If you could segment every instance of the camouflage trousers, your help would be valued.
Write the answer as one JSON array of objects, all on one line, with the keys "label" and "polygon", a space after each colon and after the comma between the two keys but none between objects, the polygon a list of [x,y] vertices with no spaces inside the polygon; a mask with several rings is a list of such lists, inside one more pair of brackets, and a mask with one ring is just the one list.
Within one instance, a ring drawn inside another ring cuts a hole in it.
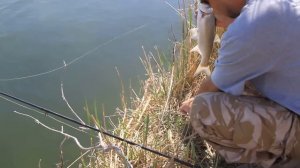
[{"label": "camouflage trousers", "polygon": [[194,100],[192,104],[192,108],[190,112],[190,117],[191,123],[196,132],[210,144],[220,155],[224,157],[227,162],[246,163],[254,163],[266,168],[270,167],[280,160],[283,161],[291,159],[295,160],[300,159],[300,123],[298,115],[290,111],[274,102],[264,98],[248,96],[235,96],[219,92],[214,93],[206,93],[198,95]]}]

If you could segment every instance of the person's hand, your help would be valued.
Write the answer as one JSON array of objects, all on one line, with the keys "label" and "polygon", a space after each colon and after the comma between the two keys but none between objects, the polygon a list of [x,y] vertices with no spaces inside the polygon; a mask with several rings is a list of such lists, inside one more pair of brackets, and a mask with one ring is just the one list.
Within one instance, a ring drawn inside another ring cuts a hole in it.
[{"label": "person's hand", "polygon": [[180,112],[185,115],[188,115],[192,107],[192,105],[194,98],[191,98],[183,102],[181,106],[180,107]]}]

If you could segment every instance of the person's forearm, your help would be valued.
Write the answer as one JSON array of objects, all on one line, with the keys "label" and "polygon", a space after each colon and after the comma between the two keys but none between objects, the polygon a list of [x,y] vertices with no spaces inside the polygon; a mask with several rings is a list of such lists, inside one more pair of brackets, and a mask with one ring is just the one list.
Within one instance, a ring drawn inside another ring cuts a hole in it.
[{"label": "person's forearm", "polygon": [[[197,94],[199,94],[207,92],[217,92],[221,91],[212,83],[214,82],[212,82],[210,77],[208,77],[201,83],[200,87],[196,93]],[[194,101],[194,97],[193,97],[189,99],[185,101],[184,101],[180,107],[180,111],[184,114],[188,114],[190,111],[191,110],[193,101]]]},{"label": "person's forearm", "polygon": [[[207,92],[217,92],[221,91],[212,83],[214,82],[212,82],[210,77],[208,77],[201,83],[200,87],[196,93],[197,94],[199,94]],[[180,111],[184,114],[188,114],[190,111],[191,110],[193,101],[194,101],[194,97],[193,97],[189,99],[185,101],[184,101],[180,107]]]},{"label": "person's forearm", "polygon": [[197,90],[196,94],[199,94],[207,92],[219,92],[220,90],[215,86],[210,77],[206,77],[208,78],[204,79],[200,86],[201,87]]}]

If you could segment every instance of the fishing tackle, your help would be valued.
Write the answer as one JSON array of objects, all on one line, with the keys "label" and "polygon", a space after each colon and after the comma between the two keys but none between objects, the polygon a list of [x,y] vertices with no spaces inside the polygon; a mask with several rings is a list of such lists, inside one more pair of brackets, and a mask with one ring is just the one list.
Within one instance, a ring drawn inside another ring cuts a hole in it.
[{"label": "fishing tackle", "polygon": [[29,102],[19,98],[3,92],[0,92],[0,95],[11,100],[14,100],[42,111],[45,112],[46,115],[52,115],[68,121],[75,124],[79,125],[82,127],[88,128],[94,131],[99,132],[103,134],[119,140],[127,143],[133,146],[139,147],[144,150],[148,151],[155,154],[168,159],[172,159],[175,162],[179,163],[188,167],[196,168],[200,168],[200,166],[198,165],[194,165],[188,162],[181,160],[178,158],[170,156],[166,154],[164,154],[158,151],[145,146],[117,136],[108,132],[104,131],[94,127],[82,123],[73,119],[58,113],[51,110],[35,104]]}]

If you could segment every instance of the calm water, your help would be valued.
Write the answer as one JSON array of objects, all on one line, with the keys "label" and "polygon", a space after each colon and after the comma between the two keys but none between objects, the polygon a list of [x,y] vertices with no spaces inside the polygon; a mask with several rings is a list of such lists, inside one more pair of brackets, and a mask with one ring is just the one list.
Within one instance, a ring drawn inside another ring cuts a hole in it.
[{"label": "calm water", "polygon": [[[72,116],[61,97],[60,85],[63,81],[65,94],[73,108],[84,118],[86,116],[83,109],[86,101],[92,109],[93,104],[97,104],[99,109],[103,104],[106,112],[112,114],[115,108],[119,106],[120,85],[115,68],[118,67],[122,78],[127,86],[131,83],[134,88],[138,88],[138,80],[144,78],[144,70],[139,59],[142,54],[142,45],[148,51],[152,51],[155,44],[167,52],[171,49],[168,39],[172,33],[171,27],[175,28],[175,35],[178,31],[179,19],[175,12],[161,0],[31,0],[0,0],[0,90],[17,96],[67,115]],[[38,167],[39,160],[42,167],[55,167],[55,163],[59,162],[59,145],[64,137],[53,133],[37,125],[31,119],[11,113],[15,110],[32,115],[55,128],[60,128],[60,124],[48,119],[44,116],[17,106],[0,98],[0,167],[7,168],[29,168]],[[63,145],[65,165],[70,164],[79,154],[77,147],[69,140]],[[89,138],[82,137],[83,144],[88,144]],[[63,68],[64,64],[68,65]]]}]

